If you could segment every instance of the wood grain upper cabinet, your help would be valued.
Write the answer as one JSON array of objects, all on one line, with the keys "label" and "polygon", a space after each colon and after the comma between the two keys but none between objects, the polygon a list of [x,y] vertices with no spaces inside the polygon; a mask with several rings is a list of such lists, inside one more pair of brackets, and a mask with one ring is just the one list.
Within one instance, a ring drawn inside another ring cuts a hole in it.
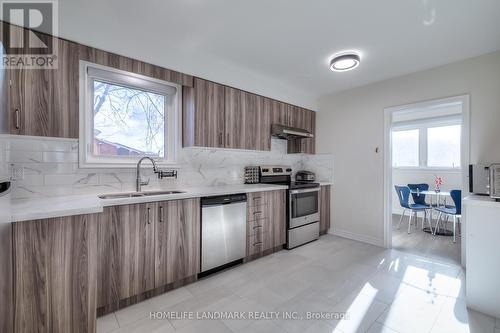
[{"label": "wood grain upper cabinet", "polygon": [[331,185],[325,185],[320,187],[320,234],[326,234],[330,228],[331,208],[330,209],[331,203]]},{"label": "wood grain upper cabinet", "polygon": [[194,276],[199,273],[200,253],[200,202],[199,198],[180,200],[162,202],[158,203],[158,217],[155,224],[155,288],[168,284],[190,277]]},{"label": "wood grain upper cabinet", "polygon": [[290,125],[290,121],[287,110],[287,104],[279,101],[267,98],[264,98],[264,108],[270,115],[271,120],[270,121],[271,125],[274,124],[281,124],[289,126]]},{"label": "wood grain upper cabinet", "polygon": [[228,148],[254,150],[270,150],[270,120],[271,122],[269,110],[263,107],[264,98],[260,96],[237,89],[229,87],[225,87],[225,147]]},{"label": "wood grain upper cabinet", "polygon": [[119,301],[154,288],[154,222],[157,218],[157,203],[146,203],[144,204],[136,204],[106,207],[99,217],[98,232],[98,256],[97,301],[98,307],[108,306],[112,309],[117,308]]},{"label": "wood grain upper cabinet", "polygon": [[[78,138],[79,118],[78,90],[79,74],[79,48],[78,44],[56,38],[57,48],[57,69],[10,69],[10,76],[10,129],[11,134],[73,138]],[[23,34],[13,34],[19,36]],[[12,30],[16,28],[11,26]]]},{"label": "wood grain upper cabinet", "polygon": [[183,87],[183,147],[193,146],[206,147],[224,147],[225,111],[224,100],[225,87],[219,84],[198,78],[194,78],[193,87]]},{"label": "wood grain upper cabinet", "polygon": [[[295,127],[307,130],[315,135],[316,123],[316,113],[313,111],[291,105],[287,105],[286,117],[288,122],[289,126]],[[288,142],[288,153],[298,153],[315,154],[315,138],[293,140]]]},{"label": "wood grain upper cabinet", "polygon": [[[192,86],[192,76],[173,71],[136,60],[86,46],[80,44],[38,33],[37,37],[46,40],[53,38],[57,60],[54,68],[44,69],[9,69],[10,88],[9,93],[9,102],[10,134],[71,138],[78,138],[79,134],[79,66],[80,60],[120,69],[126,71],[188,86]],[[1,28],[9,29],[8,34],[12,45],[28,45],[22,42],[28,35],[29,30],[4,23]],[[30,55],[31,51],[27,49],[26,53]]]}]

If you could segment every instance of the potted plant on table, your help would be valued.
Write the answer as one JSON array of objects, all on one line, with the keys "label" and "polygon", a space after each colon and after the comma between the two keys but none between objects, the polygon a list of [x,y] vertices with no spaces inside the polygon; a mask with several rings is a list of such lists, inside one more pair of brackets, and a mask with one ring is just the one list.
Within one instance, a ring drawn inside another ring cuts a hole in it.
[{"label": "potted plant on table", "polygon": [[441,187],[444,183],[443,178],[441,177],[437,177],[439,176],[435,175],[435,192],[437,193],[441,191]]}]

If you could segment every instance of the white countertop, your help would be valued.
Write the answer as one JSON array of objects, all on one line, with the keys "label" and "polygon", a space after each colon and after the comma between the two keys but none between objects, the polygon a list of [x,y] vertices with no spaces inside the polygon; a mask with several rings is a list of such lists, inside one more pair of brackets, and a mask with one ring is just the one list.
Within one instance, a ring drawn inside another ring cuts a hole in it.
[{"label": "white countertop", "polygon": [[464,205],[468,205],[483,206],[493,207],[500,208],[500,202],[496,201],[488,196],[472,195],[470,195],[463,199],[463,201]]},{"label": "white countertop", "polygon": [[173,200],[240,193],[246,193],[284,189],[288,186],[263,184],[240,184],[238,185],[230,185],[195,187],[188,187],[180,189],[173,189],[185,191],[184,193],[151,196],[145,197],[122,198],[116,199],[100,199],[97,194],[93,195],[85,195],[24,199],[11,200],[11,222],[16,222],[39,219],[96,213],[103,212],[103,207],[139,203]]}]

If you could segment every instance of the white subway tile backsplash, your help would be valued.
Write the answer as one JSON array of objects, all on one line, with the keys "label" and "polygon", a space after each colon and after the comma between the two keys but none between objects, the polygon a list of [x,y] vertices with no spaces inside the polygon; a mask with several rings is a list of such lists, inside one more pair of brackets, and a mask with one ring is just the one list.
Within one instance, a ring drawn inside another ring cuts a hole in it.
[{"label": "white subway tile backsplash", "polygon": [[13,163],[13,167],[24,167],[24,174],[37,174],[41,175],[52,174],[68,174],[75,173],[75,164],[69,163]]},{"label": "white subway tile backsplash", "polygon": [[[24,137],[12,136],[8,153],[4,156],[13,167],[24,169],[24,179],[15,182],[12,198],[27,198],[76,194],[107,193],[135,190],[135,169],[79,169],[78,164],[78,140]],[[249,165],[274,164],[291,166],[294,171],[305,168],[317,172],[318,180],[333,180],[333,159],[331,155],[286,155],[287,146],[286,141],[273,139],[271,145],[271,151],[265,152],[220,149],[186,148],[180,150],[179,161],[178,178],[158,180],[149,165],[145,164],[140,174],[143,180],[150,179],[150,185],[142,187],[146,190],[181,188],[188,186],[238,184],[243,183],[244,166]]]},{"label": "white subway tile backsplash", "polygon": [[6,152],[10,163],[21,163],[25,162],[32,163],[39,163],[43,161],[43,152],[39,151],[18,151],[10,150]]},{"label": "white subway tile backsplash", "polygon": [[25,173],[22,179],[18,180],[18,184],[24,186],[40,186],[44,185],[44,178],[42,175],[38,175],[28,174]]},{"label": "white subway tile backsplash", "polygon": [[98,178],[96,174],[59,174],[57,175],[45,175],[44,177],[45,181],[45,185],[53,186],[54,185],[71,185],[75,186],[94,185],[98,185]]},{"label": "white subway tile backsplash", "polygon": [[134,172],[129,172],[131,173],[107,173],[99,174],[98,177],[98,183],[102,185],[105,184],[113,184],[117,183],[120,184],[126,182],[132,182],[134,181],[136,176]]},{"label": "white subway tile backsplash", "polygon": [[104,185],[93,185],[79,186],[75,186],[73,189],[73,194],[78,195],[88,194],[99,193],[108,193],[121,192],[122,190],[122,185],[120,184],[108,184]]},{"label": "white subway tile backsplash", "polygon": [[75,142],[70,141],[56,140],[35,140],[31,138],[22,138],[18,139],[10,140],[9,149],[17,151],[35,151],[58,152],[70,152]]},{"label": "white subway tile backsplash", "polygon": [[44,151],[43,154],[43,162],[47,162],[68,163],[74,163],[78,162],[78,153],[74,152],[62,152]]}]

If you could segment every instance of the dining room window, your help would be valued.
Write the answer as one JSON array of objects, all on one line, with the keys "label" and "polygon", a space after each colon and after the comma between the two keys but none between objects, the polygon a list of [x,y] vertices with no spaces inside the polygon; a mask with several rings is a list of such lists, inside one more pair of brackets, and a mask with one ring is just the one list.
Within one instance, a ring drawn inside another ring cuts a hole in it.
[{"label": "dining room window", "polygon": [[453,168],[460,167],[460,161],[461,157],[460,153],[461,147],[461,125],[452,125],[448,126],[440,126],[427,128],[427,167]]},{"label": "dining room window", "polygon": [[410,130],[399,130],[393,131],[392,139],[393,145],[392,149],[393,159],[392,157],[394,167],[419,167],[419,140],[420,134],[418,129],[412,129]]},{"label": "dining room window", "polygon": [[399,124],[392,129],[392,166],[396,168],[460,169],[461,165],[461,119],[456,118],[445,120],[429,120],[407,124]]}]

